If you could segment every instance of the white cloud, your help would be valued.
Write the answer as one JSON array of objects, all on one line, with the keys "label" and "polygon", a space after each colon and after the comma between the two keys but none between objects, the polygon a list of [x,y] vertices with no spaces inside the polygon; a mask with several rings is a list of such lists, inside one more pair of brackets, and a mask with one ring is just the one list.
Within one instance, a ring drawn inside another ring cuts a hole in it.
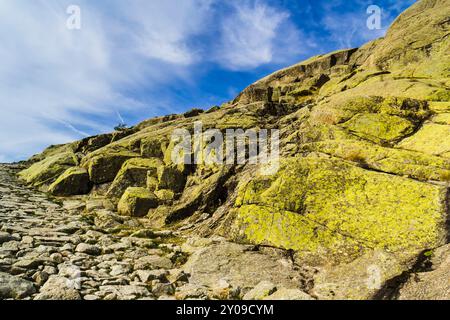
[{"label": "white cloud", "polygon": [[[192,79],[199,72],[197,66],[202,62],[218,63],[224,68],[234,70],[251,69],[267,63],[280,63],[298,53],[310,44],[302,44],[300,40],[306,39],[290,20],[289,13],[268,5],[262,0],[248,0],[223,3],[218,0],[141,0],[125,1],[119,0],[99,1],[79,0],[75,3],[81,7],[81,30],[66,29],[67,7],[74,2],[70,0],[0,1],[0,154],[2,161],[23,159],[51,144],[63,143],[96,133],[108,131],[124,117],[131,117],[171,112],[171,98],[163,94],[174,83],[184,82],[190,85],[196,82]],[[232,15],[223,14],[218,8],[231,4]],[[145,100],[132,93],[145,91]],[[215,41],[220,31],[219,39]]]},{"label": "white cloud", "polygon": [[289,20],[290,16],[288,12],[272,7],[265,3],[260,1],[236,1],[232,3],[232,14],[223,20],[221,26],[221,37],[216,57],[221,64],[226,68],[234,70],[239,69],[250,69],[265,64],[282,61],[287,55],[291,56],[296,53],[300,52],[300,33]]},{"label": "white cloud", "polygon": [[66,10],[72,1],[60,0],[48,0],[30,1],[0,1],[0,38],[2,42],[0,49],[0,153],[4,160],[16,160],[30,155],[48,144],[65,142],[79,138],[87,134],[105,131],[111,129],[101,120],[115,118],[118,111],[126,113],[142,110],[144,106],[141,102],[123,94],[121,89],[151,83],[155,90],[174,79],[186,77],[186,71],[184,67],[169,68],[170,64],[187,66],[195,61],[195,52],[189,45],[189,38],[200,31],[209,9],[210,0],[190,0],[140,1],[126,2],[116,0],[103,4],[85,0],[78,1],[82,16],[81,30],[67,30],[66,25]]},{"label": "white cloud", "polygon": [[195,50],[187,41],[190,36],[205,32],[206,21],[211,12],[211,0],[174,1],[158,0],[154,1],[142,0],[138,0],[129,3],[127,10],[127,18],[137,25],[139,31],[134,34],[138,50],[147,57],[157,59],[171,63],[186,65],[193,63],[198,59]]}]

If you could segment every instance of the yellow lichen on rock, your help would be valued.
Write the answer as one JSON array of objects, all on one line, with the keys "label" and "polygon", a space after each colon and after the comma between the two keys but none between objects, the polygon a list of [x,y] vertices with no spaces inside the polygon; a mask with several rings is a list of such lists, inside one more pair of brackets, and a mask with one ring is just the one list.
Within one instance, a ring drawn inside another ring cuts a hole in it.
[{"label": "yellow lichen on rock", "polygon": [[431,123],[425,123],[419,131],[410,137],[402,141],[398,146],[399,148],[423,152],[428,154],[437,155],[443,155],[450,152],[450,125],[446,125]]},{"label": "yellow lichen on rock", "polygon": [[26,181],[26,182],[35,186],[39,186],[52,183],[60,175],[71,166],[75,166],[78,164],[78,160],[73,152],[65,152],[53,154],[34,164],[19,173],[19,177]]},{"label": "yellow lichen on rock", "polygon": [[145,187],[147,183],[147,177],[150,176],[156,177],[159,167],[163,166],[163,162],[157,158],[142,159],[144,158],[133,158],[128,160],[123,164],[121,169],[117,174],[114,180],[107,193],[108,197],[116,198],[120,198],[125,191],[129,187]]},{"label": "yellow lichen on rock", "polygon": [[446,188],[381,173],[368,171],[351,165],[343,161],[318,158],[294,158],[285,161],[279,173],[273,178],[258,177],[241,187],[236,204],[239,208],[237,222],[249,240],[259,243],[267,243],[285,248],[309,252],[325,251],[332,257],[338,258],[344,252],[347,257],[362,253],[364,249],[380,248],[392,252],[411,252],[416,253],[425,247],[434,247],[444,239],[443,228],[446,217],[445,200]]},{"label": "yellow lichen on rock", "polygon": [[135,158],[141,155],[128,151],[121,151],[123,152],[108,153],[104,153],[85,160],[83,164],[88,170],[91,181],[97,184],[99,184],[113,181],[125,161],[129,159]]},{"label": "yellow lichen on rock", "polygon": [[91,185],[88,173],[86,169],[78,167],[74,167],[66,170],[54,183],[50,185],[49,190],[48,190],[51,194],[59,196],[65,196],[86,194],[90,191]]},{"label": "yellow lichen on rock", "polygon": [[356,165],[388,173],[405,176],[424,181],[433,180],[439,181],[444,176],[450,174],[450,160],[416,151],[405,150],[397,148],[388,148],[364,141],[340,139],[341,140],[329,140],[303,145],[302,150],[310,152],[319,152],[349,161],[354,162]]},{"label": "yellow lichen on rock", "polygon": [[342,126],[356,135],[361,137],[378,143],[383,142],[390,142],[395,141],[413,132],[414,130],[414,125],[409,121],[400,117],[381,114],[367,113],[365,114],[358,114],[350,120],[342,125]]},{"label": "yellow lichen on rock", "polygon": [[158,206],[158,200],[154,193],[144,188],[134,187],[129,187],[125,192],[119,202],[118,207],[118,211],[121,215],[137,217],[142,217],[148,214],[149,210]]}]

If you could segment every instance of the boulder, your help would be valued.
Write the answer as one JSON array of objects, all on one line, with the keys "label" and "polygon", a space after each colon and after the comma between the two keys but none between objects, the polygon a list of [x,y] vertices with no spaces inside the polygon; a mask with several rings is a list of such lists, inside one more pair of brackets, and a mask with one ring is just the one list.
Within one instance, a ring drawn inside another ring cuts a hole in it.
[{"label": "boulder", "polygon": [[146,138],[141,141],[141,145],[140,145],[142,157],[147,158],[162,158],[163,154],[162,141],[158,139],[152,138]]},{"label": "boulder", "polygon": [[144,188],[129,187],[125,192],[119,202],[118,207],[118,211],[121,215],[137,217],[142,217],[148,214],[149,210],[158,206],[158,200],[154,193]]},{"label": "boulder", "polygon": [[22,299],[28,297],[36,292],[35,288],[32,282],[25,280],[20,278],[6,273],[0,272],[0,299]]},{"label": "boulder", "polygon": [[297,288],[300,281],[303,277],[300,271],[291,264],[275,252],[260,252],[251,250],[252,246],[247,246],[229,242],[219,239],[198,239],[192,238],[189,244],[191,255],[186,264],[182,267],[184,272],[190,275],[189,281],[190,285],[207,286],[213,288],[223,279],[227,279],[228,284],[233,288],[240,288],[243,293],[247,292],[263,281],[269,281],[277,286],[289,288]]},{"label": "boulder", "polygon": [[139,157],[139,155],[135,153],[127,151],[121,151],[123,152],[107,153],[101,154],[94,156],[83,163],[83,166],[88,169],[89,176],[91,181],[95,184],[100,184],[109,182],[113,181],[125,161],[134,158]]},{"label": "boulder", "polygon": [[273,293],[277,290],[276,286],[272,283],[268,281],[263,281],[259,283],[254,287],[254,288],[249,291],[243,296],[243,300],[261,300],[267,297]]},{"label": "boulder", "polygon": [[57,196],[63,196],[80,195],[89,193],[91,186],[89,178],[89,174],[85,168],[74,167],[65,171],[54,183],[50,185],[49,190],[50,193]]},{"label": "boulder", "polygon": [[169,202],[173,200],[175,196],[174,192],[172,190],[162,189],[163,190],[159,190],[155,191],[155,195],[163,202]]},{"label": "boulder", "polygon": [[61,276],[52,275],[47,281],[41,288],[38,295],[35,298],[35,300],[81,300],[81,296],[78,290],[76,289],[77,285],[77,279],[72,280]]},{"label": "boulder", "polygon": [[54,181],[65,171],[69,168],[78,164],[78,160],[76,156],[73,152],[67,151],[68,152],[57,153],[45,158],[39,162],[35,163],[28,168],[24,170],[19,173],[19,177],[27,183],[31,184],[35,186],[40,186],[46,184],[50,184]]},{"label": "boulder", "polygon": [[138,158],[134,158],[126,161],[118,173],[107,193],[108,197],[116,198],[120,198],[128,187],[145,187],[147,183],[147,177],[157,177],[158,168],[162,166],[162,161],[156,158],[146,159]]},{"label": "boulder", "polygon": [[223,194],[224,185],[234,170],[231,166],[223,166],[217,169],[218,171],[208,176],[192,177],[191,181],[185,189],[180,199],[167,213],[165,217],[165,223],[171,223],[191,216],[195,211],[200,210],[207,212],[213,212],[217,206],[218,200]]},{"label": "boulder", "polygon": [[186,182],[186,178],[182,172],[176,167],[168,165],[164,166],[158,167],[158,189],[169,189],[177,193],[182,191],[184,187]]},{"label": "boulder", "polygon": [[152,175],[150,171],[147,176],[146,186],[148,190],[155,192],[158,188],[159,182],[157,178],[158,177],[154,177],[153,174]]},{"label": "boulder", "polygon": [[426,261],[428,265],[427,267],[425,263],[421,266],[422,270],[413,271],[409,276],[405,283],[400,285],[400,289],[397,295],[398,299],[403,300],[450,300],[450,245],[446,245],[435,250],[426,252]]}]

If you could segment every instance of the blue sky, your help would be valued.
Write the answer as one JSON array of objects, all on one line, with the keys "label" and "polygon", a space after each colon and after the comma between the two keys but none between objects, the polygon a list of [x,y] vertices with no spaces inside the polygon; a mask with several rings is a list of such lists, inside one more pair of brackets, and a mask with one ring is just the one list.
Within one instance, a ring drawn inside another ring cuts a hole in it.
[{"label": "blue sky", "polygon": [[[305,0],[78,0],[2,0],[0,4],[0,143],[0,162],[14,161],[26,158],[51,144],[63,143],[103,132],[108,132],[123,119],[129,126],[156,115],[182,112],[193,107],[206,108],[232,99],[245,87],[267,74],[315,55],[347,47],[356,47],[370,40],[383,36],[387,28],[397,15],[412,4],[414,0],[345,1]],[[366,26],[367,6],[377,4],[383,11],[381,30],[369,30]],[[78,5],[81,10],[81,30],[69,30],[66,25],[69,16],[66,11],[69,5]]]}]

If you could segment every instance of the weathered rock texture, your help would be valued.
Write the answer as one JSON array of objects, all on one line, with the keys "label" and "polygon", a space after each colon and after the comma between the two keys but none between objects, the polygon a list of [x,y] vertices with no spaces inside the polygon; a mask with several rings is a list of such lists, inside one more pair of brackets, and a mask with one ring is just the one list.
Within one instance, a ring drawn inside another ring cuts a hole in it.
[{"label": "weathered rock texture", "polygon": [[[225,241],[218,244],[204,242],[205,249],[193,254],[185,267],[185,272],[192,272],[192,282],[176,292],[175,297],[190,298],[208,297],[213,291],[220,297],[237,297],[236,287],[245,292],[267,280],[280,290],[273,297],[337,299],[366,299],[382,297],[393,280],[415,271],[417,260],[423,253],[446,245],[448,241],[450,163],[450,0],[423,0],[416,3],[395,21],[384,38],[373,41],[360,48],[349,49],[315,57],[270,75],[248,87],[233,101],[205,112],[194,110],[183,115],[175,115],[147,120],[125,132],[90,138],[70,144],[52,147],[32,158],[19,176],[28,183],[58,195],[91,193],[84,200],[103,204],[90,211],[101,225],[119,228],[125,218],[118,215],[105,215],[103,210],[115,209],[127,216],[147,216],[146,226],[176,230],[186,237],[199,236],[206,237],[221,236],[250,246],[234,245]],[[170,135],[176,129],[193,130],[194,121],[201,121],[204,129],[264,128],[280,130],[281,167],[273,176],[262,175],[259,165],[182,165],[172,162],[171,154],[175,147]],[[444,257],[433,270],[419,275],[420,283],[409,277],[391,298],[450,298],[448,282],[440,282],[439,295],[430,287],[446,274]],[[257,251],[264,247],[272,247],[285,252],[292,264],[278,265],[277,260],[254,261],[250,247]],[[147,295],[145,290],[108,288],[114,295],[140,297]],[[172,286],[157,285],[154,292],[173,294]],[[288,281],[290,271],[301,280],[294,285]],[[266,265],[264,276],[251,270],[259,270],[260,265]]]}]

